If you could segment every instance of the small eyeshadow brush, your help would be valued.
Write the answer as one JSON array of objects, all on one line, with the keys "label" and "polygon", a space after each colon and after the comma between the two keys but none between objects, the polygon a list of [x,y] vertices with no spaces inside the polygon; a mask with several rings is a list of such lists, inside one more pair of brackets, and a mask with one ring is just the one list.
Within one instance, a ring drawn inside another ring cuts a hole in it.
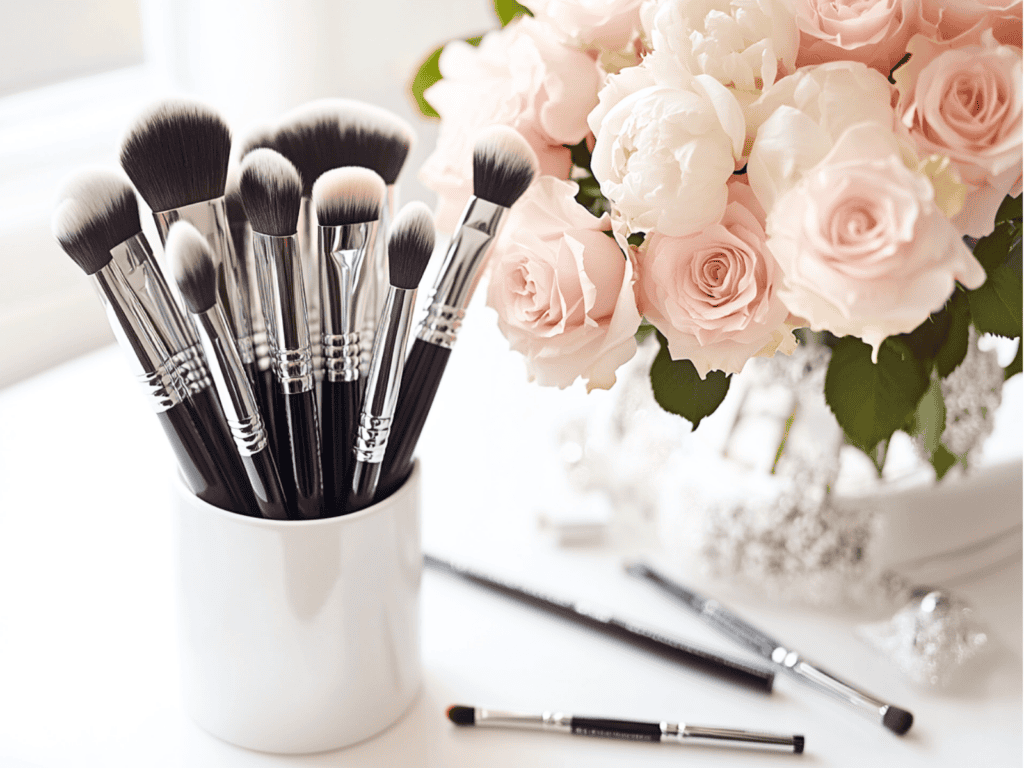
[{"label": "small eyeshadow brush", "polygon": [[215,259],[205,238],[187,222],[180,221],[171,226],[166,243],[166,256],[186,307],[196,320],[208,357],[215,387],[256,500],[256,504],[263,517],[275,519],[288,519],[287,502],[254,392],[242,366],[233,335],[217,299],[219,276]]}]

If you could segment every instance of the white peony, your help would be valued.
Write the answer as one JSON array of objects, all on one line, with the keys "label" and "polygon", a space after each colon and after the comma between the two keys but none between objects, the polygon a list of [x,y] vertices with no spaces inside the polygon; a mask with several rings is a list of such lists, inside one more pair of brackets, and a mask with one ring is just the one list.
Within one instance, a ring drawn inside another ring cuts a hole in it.
[{"label": "white peony", "polygon": [[631,231],[657,231],[668,236],[685,236],[718,222],[725,210],[728,195],[727,183],[742,155],[745,135],[744,115],[734,95],[715,79],[707,75],[691,76],[678,87],[657,85],[650,71],[642,66],[627,69],[609,79],[587,121],[597,137],[590,166],[603,194],[612,202],[615,214],[623,220]]},{"label": "white peony", "polygon": [[678,81],[682,74],[709,74],[723,84],[741,91],[759,92],[771,86],[777,79],[793,72],[799,43],[799,31],[792,13],[783,0],[647,0],[641,10],[641,19],[646,37],[653,49],[646,61],[659,83],[668,84]]}]

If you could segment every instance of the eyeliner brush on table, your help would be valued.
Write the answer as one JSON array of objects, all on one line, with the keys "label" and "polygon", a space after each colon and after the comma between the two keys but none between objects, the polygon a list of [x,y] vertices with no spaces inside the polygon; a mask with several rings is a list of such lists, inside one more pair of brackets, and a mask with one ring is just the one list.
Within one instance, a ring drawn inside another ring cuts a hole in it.
[{"label": "eyeliner brush on table", "polygon": [[904,735],[913,725],[913,715],[908,711],[883,701],[851,685],[805,660],[797,653],[736,615],[716,601],[702,596],[667,577],[644,563],[634,563],[627,566],[627,572],[634,576],[645,579],[676,597],[704,623],[756,653],[767,661],[811,687],[840,700],[857,710],[878,719],[884,727],[898,735]]},{"label": "eyeliner brush on table", "polygon": [[154,105],[140,115],[129,129],[120,146],[120,164],[152,211],[161,241],[165,243],[170,226],[181,218],[194,225],[208,241],[223,270],[220,303],[231,324],[238,350],[250,381],[255,381],[257,374],[252,342],[252,331],[247,298],[243,292],[246,276],[231,239],[225,192],[231,149],[231,131],[221,116],[204,104],[187,100],[165,100]]},{"label": "eyeliner brush on table", "polygon": [[492,727],[551,732],[634,741],[719,744],[731,746],[745,746],[773,751],[803,753],[805,745],[804,736],[775,734],[737,729],[664,722],[660,723],[576,716],[560,713],[526,714],[453,704],[447,711],[448,719],[460,726]]},{"label": "eyeliner brush on table", "polygon": [[221,308],[217,303],[218,272],[214,257],[204,237],[187,222],[180,221],[172,225],[167,237],[166,254],[183,300],[188,310],[196,319],[207,350],[215,386],[255,497],[257,506],[263,517],[274,519],[288,519],[286,499],[253,389],[245,374],[231,331]]},{"label": "eyeliner brush on table", "polygon": [[226,442],[227,428],[211,388],[212,384],[196,331],[177,306],[142,229],[134,190],[116,174],[102,172],[77,177],[66,189],[71,196],[60,203],[53,217],[53,232],[60,245],[94,283],[115,336],[167,436],[186,484],[198,498],[223,509],[246,514],[254,513],[252,496],[241,481],[243,471],[233,446]]},{"label": "eyeliner brush on table", "polygon": [[364,284],[363,268],[367,253],[372,253],[377,239],[379,219],[386,191],[384,181],[374,171],[360,167],[346,167],[328,171],[318,179],[313,188],[313,200],[318,222],[318,251],[323,364],[324,372],[321,394],[321,444],[325,497],[332,508],[340,513],[346,507],[353,460],[352,449],[361,402],[360,361],[360,329],[356,306]]},{"label": "eyeliner brush on table", "polygon": [[350,511],[360,509],[372,503],[378,487],[381,465],[385,454],[398,396],[417,288],[434,248],[435,231],[433,218],[427,206],[418,201],[405,206],[395,219],[388,241],[390,287],[375,335],[373,350],[357,430],[351,486]]},{"label": "eyeliner brush on table", "polygon": [[394,422],[394,433],[382,469],[382,489],[387,492],[404,482],[412,469],[413,456],[468,306],[502,222],[509,209],[529,187],[537,172],[537,159],[529,145],[518,132],[506,126],[494,126],[482,132],[474,145],[473,162],[474,191],[463,213],[435,284],[427,316],[421,323],[407,361]]},{"label": "eyeliner brush on table", "polygon": [[539,609],[586,628],[621,641],[633,647],[717,677],[722,680],[744,686],[762,693],[771,693],[774,675],[771,670],[660,635],[600,613],[584,608],[577,604],[560,601],[493,578],[424,553],[424,565],[451,574],[522,603]]},{"label": "eyeliner brush on table", "polygon": [[243,204],[253,232],[252,240],[262,305],[266,320],[276,382],[274,401],[278,409],[277,426],[284,426],[288,437],[297,513],[302,520],[321,517],[323,496],[318,418],[303,272],[297,234],[302,186],[298,172],[286,158],[271,149],[258,149],[246,155],[241,166],[239,186]]}]

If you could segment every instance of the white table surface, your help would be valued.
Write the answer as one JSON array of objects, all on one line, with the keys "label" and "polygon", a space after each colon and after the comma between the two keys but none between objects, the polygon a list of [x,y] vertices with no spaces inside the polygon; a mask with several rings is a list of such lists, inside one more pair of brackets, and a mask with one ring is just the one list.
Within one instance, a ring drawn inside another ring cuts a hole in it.
[{"label": "white table surface", "polygon": [[[738,611],[826,667],[915,714],[915,726],[904,739],[780,675],[771,697],[748,693],[620,646],[446,576],[426,571],[422,583],[423,689],[407,715],[385,733],[345,750],[299,758],[252,753],[212,738],[187,719],[178,692],[168,486],[172,457],[116,350],[111,346],[0,392],[0,766],[58,768],[69,766],[525,766],[755,765],[860,766],[1014,766],[1022,763],[1022,574],[1019,560],[957,590],[971,601],[990,629],[992,650],[959,685],[943,693],[915,688],[852,634],[857,616],[766,604],[751,598],[731,601]],[[622,546],[560,549],[536,524],[538,462],[546,460],[535,433],[538,402],[550,407],[563,392],[521,395],[505,382],[522,380],[521,364],[511,356],[483,366],[471,349],[457,349],[423,441],[425,549],[567,599],[591,599],[627,619],[704,644],[743,654],[648,586],[621,573]],[[801,757],[708,747],[644,744],[550,734],[455,728],[444,717],[451,703],[536,712],[546,711],[739,727],[806,735],[808,751]],[[504,346],[488,329],[486,343]]]}]

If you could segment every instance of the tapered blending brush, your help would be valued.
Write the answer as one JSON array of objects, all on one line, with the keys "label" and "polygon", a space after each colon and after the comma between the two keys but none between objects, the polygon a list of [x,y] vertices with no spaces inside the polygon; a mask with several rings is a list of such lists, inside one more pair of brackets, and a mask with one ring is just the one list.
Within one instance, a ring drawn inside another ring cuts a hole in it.
[{"label": "tapered blending brush", "polygon": [[434,248],[435,232],[432,215],[424,203],[414,202],[404,207],[395,219],[388,241],[390,285],[376,333],[354,448],[355,461],[352,474],[350,510],[358,510],[372,503],[376,492],[397,401],[417,288]]},{"label": "tapered blending brush", "polygon": [[325,172],[315,183],[312,196],[318,223],[318,255],[321,297],[320,303],[324,376],[321,393],[321,442],[325,495],[330,507],[339,513],[345,509],[352,463],[352,447],[361,398],[359,328],[356,305],[362,285],[364,261],[368,252],[372,252],[377,236],[378,223],[386,192],[384,180],[372,170],[359,167],[344,167]]},{"label": "tapered blending brush", "polygon": [[166,255],[186,308],[196,318],[208,357],[215,387],[256,500],[256,505],[264,518],[287,519],[287,503],[255,394],[243,369],[233,334],[217,301],[218,269],[213,255],[205,238],[187,222],[180,221],[172,225],[167,238]]},{"label": "tapered blending brush", "polygon": [[289,439],[297,514],[308,519],[320,517],[323,495],[318,421],[303,272],[297,234],[302,185],[298,172],[286,158],[271,149],[258,149],[246,156],[241,165],[239,188],[243,204],[252,229],[252,241],[263,309],[266,320],[276,382],[274,399],[283,413]]},{"label": "tapered blending brush", "polygon": [[252,344],[252,331],[247,300],[244,265],[236,255],[231,235],[225,197],[225,188],[231,151],[231,132],[224,120],[214,111],[201,103],[183,100],[166,100],[151,107],[138,117],[128,131],[120,146],[120,164],[152,211],[161,240],[165,242],[170,226],[179,219],[187,220],[206,237],[224,272],[220,300],[231,323],[242,360],[250,380],[255,380],[256,368]]},{"label": "tapered blending brush", "polygon": [[174,300],[142,230],[134,190],[116,174],[99,174],[65,187],[72,196],[59,204],[53,219],[53,233],[64,250],[93,281],[108,316],[111,327],[168,438],[186,484],[199,498],[223,509],[241,513],[253,512],[253,500],[244,482],[244,474],[211,387],[212,381],[195,331]]},{"label": "tapered blending brush", "polygon": [[382,471],[382,489],[387,493],[405,481],[411,471],[414,452],[442,377],[464,315],[501,224],[509,209],[531,184],[537,172],[537,159],[527,143],[513,128],[494,126],[481,133],[474,146],[473,163],[474,192],[465,208],[435,284],[427,316],[421,323],[407,361],[394,422],[394,434],[389,444]]},{"label": "tapered blending brush", "polygon": [[391,223],[398,209],[397,181],[415,139],[415,134],[411,126],[392,112],[368,103],[352,100],[337,100],[339,128],[341,135],[342,164],[367,168],[379,174],[386,184],[387,192],[381,215],[381,235],[378,239],[376,248],[369,259],[359,308],[362,367],[364,376],[368,367],[374,332],[388,288],[388,273],[386,239]]}]

